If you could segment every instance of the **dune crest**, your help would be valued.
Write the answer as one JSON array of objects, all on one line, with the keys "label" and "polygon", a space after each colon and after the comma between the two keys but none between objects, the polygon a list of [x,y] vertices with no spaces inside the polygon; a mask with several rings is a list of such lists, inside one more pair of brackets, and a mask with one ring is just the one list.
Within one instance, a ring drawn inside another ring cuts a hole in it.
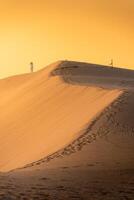
[{"label": "dune crest", "polygon": [[[32,74],[28,74],[12,77],[6,79],[0,80],[0,97],[1,95],[0,104],[1,109],[0,122],[0,153],[1,157],[0,162],[0,171],[7,171],[25,166],[30,163],[35,162],[64,148],[82,135],[81,130],[86,129],[91,122],[108,106],[122,95],[125,89],[132,89],[134,81],[133,82],[134,72],[130,70],[116,69],[90,64],[75,62],[64,61],[55,63],[39,71]],[[118,70],[118,74],[114,72]],[[114,81],[114,87],[112,84]]]}]

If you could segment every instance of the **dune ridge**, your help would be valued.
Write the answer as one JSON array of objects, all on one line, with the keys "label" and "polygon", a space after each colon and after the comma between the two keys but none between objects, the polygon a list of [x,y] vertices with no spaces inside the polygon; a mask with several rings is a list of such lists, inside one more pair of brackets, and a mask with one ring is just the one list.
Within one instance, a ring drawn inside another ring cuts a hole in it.
[{"label": "dune ridge", "polygon": [[1,122],[0,127],[0,153],[1,157],[0,164],[0,170],[7,173],[0,173],[0,199],[43,199],[47,200],[51,199],[66,200],[70,199],[99,200],[105,199],[110,200],[128,199],[133,200],[134,196],[134,125],[133,121],[134,117],[134,92],[133,87],[134,71],[91,64],[71,61],[61,61],[53,64],[39,71],[32,74],[21,75],[0,80],[0,101],[1,113],[0,118]]},{"label": "dune ridge", "polygon": [[120,68],[108,66],[99,65],[90,63],[77,62],[73,61],[67,62],[69,61],[64,61],[55,69],[50,73],[54,76],[61,75],[64,81],[73,84],[86,85],[88,86],[89,85],[105,88],[118,88],[123,90],[126,89],[133,89],[134,85],[134,70]]},{"label": "dune ridge", "polygon": [[89,144],[94,141],[98,138],[106,136],[108,134],[108,130],[104,131],[104,130],[95,131],[95,132],[93,131],[94,127],[98,121],[99,120],[108,113],[108,116],[110,116],[109,110],[115,105],[119,104],[121,99],[124,98],[125,94],[123,92],[123,94],[117,97],[116,100],[115,100],[106,107],[102,112],[97,115],[88,123],[87,124],[83,130],[80,130],[80,136],[77,138],[71,143],[69,145],[50,155],[49,155],[43,159],[42,157],[42,159],[27,165],[22,168],[22,169],[31,167],[42,164],[42,163],[46,163],[50,161],[55,158],[63,157],[67,155],[71,155],[72,153],[76,153],[77,151],[81,151],[81,150],[85,145]]},{"label": "dune ridge", "polygon": [[[0,137],[0,152],[1,156],[0,167],[1,171],[6,171],[14,169],[36,161],[57,151],[69,144],[79,136],[80,132],[88,122],[100,112],[121,94],[121,91],[117,89],[102,89],[97,87],[78,85],[80,84],[75,85],[69,84],[63,80],[64,76],[52,76],[52,72],[59,67],[61,67],[66,62],[58,62],[49,66],[44,69],[29,75],[28,74],[0,80],[1,96],[0,106],[1,108],[0,122],[1,120],[0,128],[1,132]],[[67,66],[66,70],[68,70]]]}]

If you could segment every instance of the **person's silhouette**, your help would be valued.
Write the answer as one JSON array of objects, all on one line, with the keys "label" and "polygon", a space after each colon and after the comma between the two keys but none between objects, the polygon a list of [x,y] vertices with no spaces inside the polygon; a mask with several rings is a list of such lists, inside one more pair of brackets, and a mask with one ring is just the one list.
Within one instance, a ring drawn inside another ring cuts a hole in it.
[{"label": "person's silhouette", "polygon": [[34,66],[32,61],[30,64],[30,66],[31,74],[34,70]]},{"label": "person's silhouette", "polygon": [[110,64],[113,68],[113,59],[111,59],[111,62]]}]

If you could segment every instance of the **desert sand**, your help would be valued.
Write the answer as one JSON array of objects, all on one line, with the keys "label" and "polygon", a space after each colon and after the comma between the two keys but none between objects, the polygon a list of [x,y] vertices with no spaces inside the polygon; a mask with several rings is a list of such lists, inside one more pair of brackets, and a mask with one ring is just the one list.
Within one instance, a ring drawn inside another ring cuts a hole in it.
[{"label": "desert sand", "polygon": [[134,100],[134,71],[130,70],[111,67],[71,61],[59,61],[39,71],[29,74],[20,75],[0,80],[0,106],[1,110],[0,119],[0,172],[0,199],[62,199],[60,200],[73,199],[95,200],[104,199],[109,200],[130,199],[134,199],[134,114],[134,108],[133,104]]}]

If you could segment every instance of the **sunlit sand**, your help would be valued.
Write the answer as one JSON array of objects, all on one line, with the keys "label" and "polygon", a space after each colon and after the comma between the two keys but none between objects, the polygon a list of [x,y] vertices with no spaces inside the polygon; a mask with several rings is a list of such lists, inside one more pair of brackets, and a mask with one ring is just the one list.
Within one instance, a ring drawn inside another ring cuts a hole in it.
[{"label": "sunlit sand", "polygon": [[[131,187],[134,182],[133,176],[134,162],[134,125],[133,121],[134,115],[134,108],[133,104],[134,100],[134,71],[105,66],[69,61],[59,61],[39,71],[29,74],[20,75],[0,80],[0,163],[0,169],[4,182],[0,184],[6,185],[8,181],[10,190],[13,190],[12,180],[16,186],[14,188],[15,192],[10,196],[14,196],[22,192],[18,198],[29,196],[32,199],[34,195],[39,199],[43,198],[44,194],[44,199],[55,199],[54,195],[58,193],[62,196],[58,199],[73,199],[73,196],[89,199],[89,193],[92,194],[93,199],[100,199],[104,194],[104,199],[110,199],[110,192],[114,185],[114,180],[117,179],[117,188],[114,188],[115,195],[113,199],[117,199],[123,194],[116,194],[121,186],[121,181],[127,181],[129,176],[129,182],[126,190],[130,191],[129,197],[131,198],[133,194]],[[99,188],[102,183],[105,188],[99,196]],[[39,191],[37,195],[34,194],[34,186]],[[117,177],[121,172],[122,174],[119,180]],[[31,192],[26,191],[27,186]],[[3,190],[3,195],[8,189]],[[73,192],[71,193],[69,188],[72,188]]]}]

